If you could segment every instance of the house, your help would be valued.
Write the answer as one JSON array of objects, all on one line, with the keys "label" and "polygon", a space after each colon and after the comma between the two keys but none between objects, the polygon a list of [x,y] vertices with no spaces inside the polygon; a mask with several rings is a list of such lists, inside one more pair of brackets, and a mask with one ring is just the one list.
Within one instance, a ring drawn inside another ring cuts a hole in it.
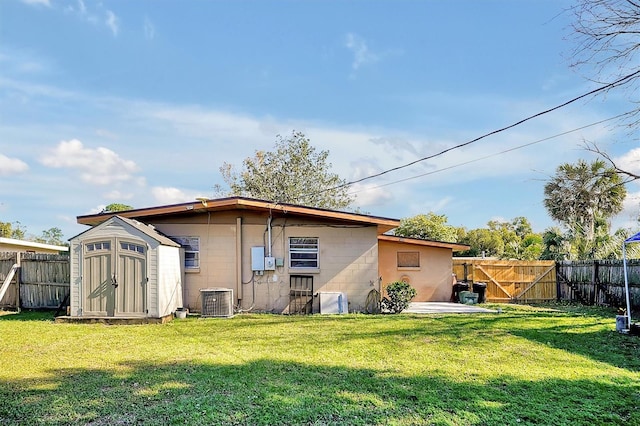
[{"label": "house", "polygon": [[469,249],[468,245],[425,240],[387,235],[379,235],[378,240],[379,262],[380,277],[383,283],[389,283],[395,281],[403,281],[408,283],[416,289],[417,293],[413,301],[418,302],[447,302],[451,300],[453,279],[452,273],[453,267],[453,251],[464,251]]},{"label": "house", "polygon": [[[184,279],[182,285],[183,305],[193,311],[207,311],[211,302],[215,305],[228,296],[235,310],[294,314],[305,313],[349,311],[354,312],[366,311],[372,295],[380,291],[384,279],[395,280],[398,272],[412,272],[412,285],[424,277],[439,279],[432,288],[443,286],[445,272],[432,273],[435,263],[451,277],[451,252],[455,245],[427,245],[409,240],[399,241],[383,235],[400,224],[399,220],[375,216],[257,200],[243,197],[229,197],[119,212],[79,216],[78,223],[98,227],[117,216],[118,223],[134,220],[142,226],[151,226],[158,235],[165,236],[182,246]],[[418,251],[423,259],[422,269],[409,271],[398,269],[392,250]],[[72,256],[79,267],[84,261],[81,256],[88,254],[86,245],[81,238],[72,240]],[[111,239],[110,251],[117,249],[119,239],[130,241],[124,233]],[[83,279],[92,279],[86,274],[77,274],[75,286],[80,288]],[[438,259],[449,259],[435,262],[426,260],[439,250]],[[117,232],[134,232],[130,223]],[[385,255],[381,260],[379,248],[382,241]],[[103,226],[101,232],[107,232],[109,226]],[[393,258],[393,267],[386,265]],[[428,289],[420,294],[427,295]]]},{"label": "house", "polygon": [[2,237],[0,237],[0,252],[23,253],[23,252],[34,253],[39,253],[58,254],[62,252],[68,252],[69,248],[65,246],[54,245],[35,242]]}]

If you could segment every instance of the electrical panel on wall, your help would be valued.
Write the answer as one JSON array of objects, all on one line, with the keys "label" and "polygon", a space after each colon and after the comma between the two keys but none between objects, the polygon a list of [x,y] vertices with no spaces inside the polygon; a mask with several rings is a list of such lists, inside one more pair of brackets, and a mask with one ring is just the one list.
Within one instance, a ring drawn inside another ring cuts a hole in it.
[{"label": "electrical panel on wall", "polygon": [[275,270],[276,266],[275,258],[273,257],[265,257],[264,262],[264,269],[270,271],[271,271]]},{"label": "electrical panel on wall", "polygon": [[265,248],[261,246],[251,247],[251,257],[252,271],[265,271]]}]

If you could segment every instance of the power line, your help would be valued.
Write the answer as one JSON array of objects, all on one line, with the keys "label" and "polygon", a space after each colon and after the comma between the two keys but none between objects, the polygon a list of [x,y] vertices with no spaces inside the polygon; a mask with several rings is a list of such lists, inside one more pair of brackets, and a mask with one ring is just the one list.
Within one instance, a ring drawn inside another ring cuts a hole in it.
[{"label": "power line", "polygon": [[505,131],[520,125],[526,122],[564,107],[584,98],[626,83],[630,80],[640,75],[640,70],[637,71],[606,85],[573,98],[563,103],[548,109],[529,116],[514,123],[496,130],[490,132],[471,140],[443,150],[439,152],[413,161],[369,176],[352,181],[330,188],[315,192],[319,193],[334,190],[342,188],[387,174],[442,155],[449,152],[469,145],[491,136]]},{"label": "power line", "polygon": [[633,113],[634,112],[627,112],[605,119],[574,129],[541,139],[495,153],[484,156],[443,168],[424,173],[375,186],[356,191],[351,191],[350,194],[355,194],[369,190],[376,189],[411,180],[430,175],[448,170],[466,165],[500,155],[553,139],[578,131],[601,124],[608,121],[614,120]]}]

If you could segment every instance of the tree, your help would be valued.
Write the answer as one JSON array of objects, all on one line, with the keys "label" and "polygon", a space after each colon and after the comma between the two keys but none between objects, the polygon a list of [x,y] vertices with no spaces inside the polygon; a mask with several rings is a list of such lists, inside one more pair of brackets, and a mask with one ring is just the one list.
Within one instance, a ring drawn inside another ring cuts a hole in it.
[{"label": "tree", "polygon": [[468,231],[459,242],[470,246],[470,250],[458,254],[461,256],[481,257],[501,257],[505,249],[504,242],[499,234],[486,228],[479,228]]},{"label": "tree", "polygon": [[428,214],[420,214],[410,218],[402,219],[399,227],[395,229],[395,235],[411,238],[416,238],[423,239],[446,242],[457,242],[457,229],[447,224],[447,215],[438,215],[430,211]]},{"label": "tree", "polygon": [[546,229],[542,236],[543,242],[543,250],[540,256],[540,260],[551,260],[560,261],[568,259],[570,250],[570,243],[565,237],[561,229],[556,227]]},{"label": "tree", "polygon": [[219,170],[230,189],[230,195],[246,196],[281,203],[290,203],[337,210],[348,208],[355,200],[348,192],[347,183],[336,174],[330,172],[331,163],[327,162],[329,151],[317,151],[311,146],[308,138],[301,132],[294,131],[289,137],[276,136],[275,151],[256,151],[255,156],[244,160],[242,172],[237,172],[233,166],[225,162]]},{"label": "tree", "polygon": [[556,175],[545,184],[544,191],[545,197],[544,204],[551,217],[565,226],[569,231],[574,242],[583,240],[584,246],[589,246],[594,242],[596,235],[596,223],[601,227],[605,226],[608,233],[608,220],[614,215],[621,211],[626,194],[626,190],[620,177],[613,168],[607,168],[603,160],[597,160],[589,164],[580,159],[576,164],[562,164],[556,170]]},{"label": "tree", "polygon": [[461,256],[471,256],[476,257],[481,256],[496,257],[504,259],[537,260],[544,250],[542,235],[534,233],[528,219],[524,217],[517,217],[510,221],[498,220],[492,220],[487,223],[487,228],[481,228],[467,231],[462,228],[457,229],[459,242],[471,246],[470,250],[459,254]]},{"label": "tree", "polygon": [[12,223],[8,222],[0,222],[0,237],[18,239],[25,239],[25,228],[17,221]]},{"label": "tree", "polygon": [[630,111],[631,126],[636,127],[640,124],[640,105],[634,95],[639,90],[638,83],[640,79],[640,44],[637,39],[640,34],[640,3],[636,0],[579,0],[570,10],[574,16],[573,30],[576,44],[574,49],[572,66],[585,70],[589,79],[597,82],[605,87],[607,91],[619,86],[624,86],[632,102],[637,105]]},{"label": "tree", "polygon": [[117,203],[112,203],[108,205],[103,209],[103,213],[108,213],[124,211],[131,210],[134,208],[130,206],[125,204]]},{"label": "tree", "polygon": [[57,227],[53,227],[48,230],[43,231],[40,237],[34,239],[37,242],[55,245],[65,245],[65,242],[63,240],[63,234],[61,230]]}]

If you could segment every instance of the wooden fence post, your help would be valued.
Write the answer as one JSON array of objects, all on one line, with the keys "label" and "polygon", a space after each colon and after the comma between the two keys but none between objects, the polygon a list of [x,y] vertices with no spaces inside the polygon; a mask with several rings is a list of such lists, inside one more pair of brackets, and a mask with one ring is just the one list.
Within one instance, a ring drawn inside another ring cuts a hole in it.
[{"label": "wooden fence post", "polygon": [[21,312],[20,290],[21,276],[21,253],[18,252],[16,255],[16,262],[18,265],[18,269],[16,275],[16,308],[18,313]]}]

